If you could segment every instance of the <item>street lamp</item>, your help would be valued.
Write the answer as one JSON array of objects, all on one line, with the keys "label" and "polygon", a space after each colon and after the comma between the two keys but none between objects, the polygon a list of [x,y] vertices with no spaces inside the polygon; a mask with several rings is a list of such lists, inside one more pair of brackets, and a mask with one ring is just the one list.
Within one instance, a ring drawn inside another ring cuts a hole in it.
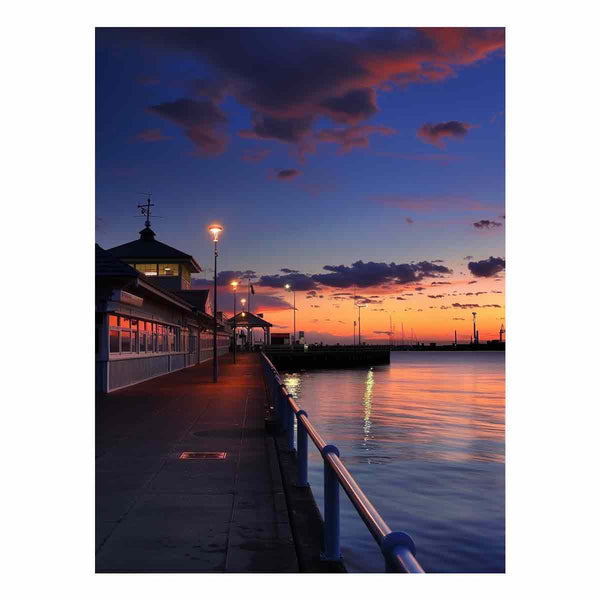
[{"label": "street lamp", "polygon": [[223,230],[222,226],[215,224],[209,226],[208,231],[213,235],[214,247],[214,304],[213,335],[213,381],[215,384],[218,380],[217,344],[217,261],[218,253],[217,249],[218,237]]},{"label": "street lamp", "polygon": [[[295,343],[296,333],[296,318],[295,311],[296,313],[295,302],[295,288],[291,291],[293,291],[293,312],[294,316],[293,323],[293,330],[292,347]],[[291,289],[291,285],[289,284],[285,284],[285,289],[289,290]]]},{"label": "street lamp", "polygon": [[238,282],[232,280],[231,285],[233,289],[234,301],[234,308],[233,313],[234,311],[233,322],[233,363],[236,364],[236,293]]},{"label": "street lamp", "polygon": [[358,344],[360,347],[361,343],[361,317],[360,310],[368,306],[368,303],[357,303],[356,305],[358,309],[359,314],[358,319]]},{"label": "street lamp", "polygon": [[[241,298],[242,310],[243,311],[244,311],[246,302],[246,298]],[[242,317],[246,317],[245,312],[242,312],[241,315]],[[249,338],[249,328],[247,337]],[[247,343],[249,343],[248,340]]]}]

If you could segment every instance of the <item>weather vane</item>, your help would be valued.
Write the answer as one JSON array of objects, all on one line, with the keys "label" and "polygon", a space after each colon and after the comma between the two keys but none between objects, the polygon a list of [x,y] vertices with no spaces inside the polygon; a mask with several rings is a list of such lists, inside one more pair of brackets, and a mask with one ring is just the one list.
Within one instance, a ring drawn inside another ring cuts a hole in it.
[{"label": "weather vane", "polygon": [[153,193],[149,192],[147,193],[140,193],[140,195],[148,196],[147,200],[145,204],[138,204],[137,207],[140,211],[142,215],[136,215],[136,217],[146,217],[145,226],[148,229],[150,229],[150,217],[161,219],[162,217],[158,215],[152,214],[151,208],[155,206],[151,201],[150,197]]},{"label": "weather vane", "polygon": [[146,204],[137,204],[138,209],[140,209],[141,215],[146,217],[145,225],[149,230],[150,226],[151,208],[155,205],[152,204],[150,199],[151,193],[147,193],[148,197]]}]

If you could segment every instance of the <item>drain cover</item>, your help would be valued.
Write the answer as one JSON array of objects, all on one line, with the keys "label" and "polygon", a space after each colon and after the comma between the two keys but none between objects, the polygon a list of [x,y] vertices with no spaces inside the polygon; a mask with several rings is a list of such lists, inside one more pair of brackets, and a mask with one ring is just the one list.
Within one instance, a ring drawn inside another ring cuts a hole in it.
[{"label": "drain cover", "polygon": [[195,459],[199,460],[214,459],[225,459],[227,454],[226,452],[184,452],[180,455],[179,459],[186,460]]}]

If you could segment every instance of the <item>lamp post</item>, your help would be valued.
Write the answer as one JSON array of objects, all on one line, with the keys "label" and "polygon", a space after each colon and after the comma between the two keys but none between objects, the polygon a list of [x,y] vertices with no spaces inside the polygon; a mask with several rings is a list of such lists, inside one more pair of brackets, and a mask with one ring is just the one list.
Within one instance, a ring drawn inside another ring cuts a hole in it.
[{"label": "lamp post", "polygon": [[236,305],[236,293],[238,282],[233,280],[230,285],[233,287],[234,303],[234,308],[233,313],[234,311],[233,324],[233,363],[236,364]]},{"label": "lamp post", "polygon": [[213,313],[214,311],[213,328],[213,381],[215,384],[218,380],[217,344],[217,265],[218,249],[217,251],[218,235],[224,230],[220,225],[212,224],[208,230],[213,235],[214,247],[214,306]]},{"label": "lamp post", "polygon": [[[245,310],[246,299],[245,298],[241,298],[242,310],[243,311]],[[241,316],[244,317],[245,317],[245,313],[246,312],[242,312]],[[248,330],[248,338],[249,336],[249,328]],[[248,343],[248,339],[247,342],[245,343]]]},{"label": "lamp post", "polygon": [[358,309],[359,314],[358,319],[358,344],[360,347],[361,343],[361,315],[360,310],[368,305],[367,303],[361,304],[362,303],[357,303],[356,305]]},{"label": "lamp post", "polygon": [[[293,291],[293,316],[294,314],[293,323],[293,330],[292,347],[295,343],[296,333],[296,318],[295,311],[296,313],[295,304],[295,288],[291,291]],[[285,288],[289,291],[291,288],[290,284],[285,284]]]}]

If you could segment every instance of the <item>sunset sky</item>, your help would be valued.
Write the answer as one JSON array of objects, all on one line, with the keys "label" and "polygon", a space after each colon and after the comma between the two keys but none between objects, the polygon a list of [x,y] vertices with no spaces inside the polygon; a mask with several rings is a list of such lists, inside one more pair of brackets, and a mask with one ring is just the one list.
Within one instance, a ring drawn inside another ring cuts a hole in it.
[{"label": "sunset sky", "polygon": [[305,331],[307,342],[351,343],[356,311],[353,294],[370,301],[361,314],[363,341],[384,342],[392,322],[399,342],[401,329],[422,341],[452,341],[456,328],[460,341],[468,341],[473,328],[471,312],[476,310],[481,341],[496,339],[504,317],[505,73],[504,29],[97,29],[96,34],[96,240],[105,249],[136,239],[143,224],[136,207],[150,190],[156,216],[151,225],[159,240],[193,255],[204,270],[194,285],[206,288],[212,276],[212,243],[206,227],[215,220],[225,227],[219,246],[220,309],[231,312],[233,307],[227,284],[244,271],[255,272],[251,312],[260,312],[281,331],[292,331],[292,294],[282,287],[289,282],[296,290],[296,329]]}]

